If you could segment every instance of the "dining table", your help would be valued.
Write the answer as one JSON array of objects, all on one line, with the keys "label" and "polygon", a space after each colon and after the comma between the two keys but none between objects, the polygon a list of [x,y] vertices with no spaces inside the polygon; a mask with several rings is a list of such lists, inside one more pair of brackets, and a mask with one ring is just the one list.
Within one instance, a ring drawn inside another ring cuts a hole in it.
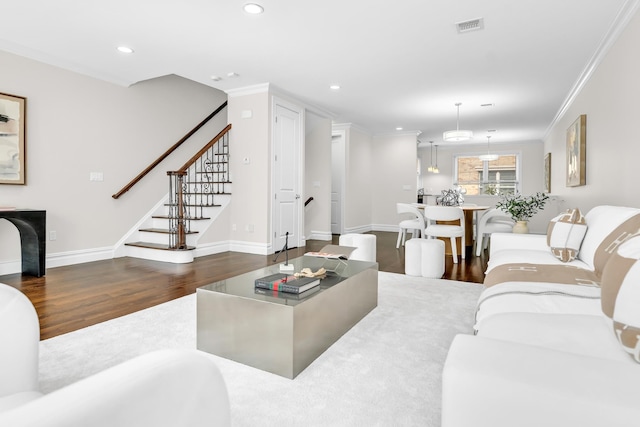
[{"label": "dining table", "polygon": [[[465,225],[465,233],[464,240],[466,248],[471,247],[472,249],[474,242],[474,218],[476,221],[476,225],[478,222],[478,218],[476,218],[478,213],[492,208],[488,206],[469,204],[464,204],[455,207],[462,209],[464,213]],[[428,205],[415,202],[413,205],[422,210]],[[445,252],[449,254],[451,253],[451,249],[447,246]],[[447,245],[449,239],[443,239]]]}]

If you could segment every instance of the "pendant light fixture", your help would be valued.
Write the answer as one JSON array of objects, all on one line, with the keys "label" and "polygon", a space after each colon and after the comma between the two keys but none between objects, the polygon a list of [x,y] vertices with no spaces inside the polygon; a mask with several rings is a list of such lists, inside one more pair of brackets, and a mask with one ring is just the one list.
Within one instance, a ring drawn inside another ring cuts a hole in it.
[{"label": "pendant light fixture", "polygon": [[479,159],[483,161],[493,161],[498,159],[500,155],[496,154],[491,154],[490,151],[490,140],[491,136],[489,134],[487,137],[487,154],[485,154],[478,156]]},{"label": "pendant light fixture", "polygon": [[435,165],[432,170],[432,173],[438,174],[439,172],[439,170],[437,164],[437,144],[435,147],[436,151],[435,152]]},{"label": "pendant light fixture", "polygon": [[443,136],[444,141],[454,141],[452,142],[466,141],[472,139],[473,135],[473,132],[469,130],[459,130],[459,109],[461,104],[459,102],[455,104],[457,108],[457,116],[456,131],[444,131]]},{"label": "pendant light fixture", "polygon": [[430,164],[428,168],[427,167],[427,172],[433,172],[434,167],[433,166],[433,141],[429,141],[430,145]]}]

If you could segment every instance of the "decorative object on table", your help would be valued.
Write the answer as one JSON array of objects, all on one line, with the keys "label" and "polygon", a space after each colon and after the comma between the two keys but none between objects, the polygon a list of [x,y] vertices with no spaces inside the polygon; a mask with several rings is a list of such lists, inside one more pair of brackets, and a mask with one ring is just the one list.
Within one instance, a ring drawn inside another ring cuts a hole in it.
[{"label": "decorative object on table", "polygon": [[545,156],[544,161],[544,177],[545,193],[550,193],[551,191],[551,153],[547,153]]},{"label": "decorative object on table", "polygon": [[0,93],[0,184],[14,184],[23,185],[26,183],[25,178],[25,145],[26,98],[2,93]]},{"label": "decorative object on table", "polygon": [[277,253],[272,262],[276,262],[277,259],[280,254],[280,253],[284,252],[285,254],[285,262],[282,264],[280,264],[280,271],[285,271],[287,272],[295,270],[293,265],[288,263],[288,238],[289,232],[286,232],[285,239],[285,243],[281,251]]},{"label": "decorative object on table", "polygon": [[502,195],[500,201],[496,204],[496,208],[500,209],[509,214],[516,223],[513,228],[513,233],[528,233],[528,222],[538,211],[543,209],[546,202],[549,198],[547,194],[539,192],[534,195],[524,197],[519,193]]},{"label": "decorative object on table", "polygon": [[303,255],[310,256],[319,257],[329,259],[333,259],[348,260],[351,253],[357,249],[356,247],[352,247],[335,245],[326,245],[318,251],[307,252]]},{"label": "decorative object on table", "polygon": [[277,273],[262,278],[256,279],[254,283],[255,287],[269,290],[299,294],[320,284],[320,278],[316,277],[297,277],[294,275],[290,275],[281,273]]},{"label": "decorative object on table", "polygon": [[444,206],[459,206],[464,203],[464,199],[463,194],[467,193],[465,189],[461,187],[457,187],[449,190],[442,190],[441,195],[436,197],[436,204]]},{"label": "decorative object on table", "polygon": [[303,268],[300,272],[293,274],[297,277],[312,277],[324,278],[326,275],[326,271],[324,268],[320,268],[316,271],[314,272],[309,268]]},{"label": "decorative object on table", "polygon": [[586,184],[586,115],[580,115],[567,130],[566,139],[566,152],[567,170],[566,183],[567,187],[581,186]]}]

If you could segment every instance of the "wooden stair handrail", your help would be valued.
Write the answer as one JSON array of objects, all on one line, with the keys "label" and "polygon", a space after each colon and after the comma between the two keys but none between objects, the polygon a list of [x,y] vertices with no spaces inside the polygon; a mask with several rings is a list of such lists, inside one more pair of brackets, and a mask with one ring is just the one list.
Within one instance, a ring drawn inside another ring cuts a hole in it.
[{"label": "wooden stair handrail", "polygon": [[181,173],[186,172],[189,167],[196,161],[214,145],[232,128],[232,124],[228,124],[224,129],[219,132],[216,136],[197,153],[190,159],[180,168],[174,172]]},{"label": "wooden stair handrail", "polygon": [[118,192],[112,195],[112,198],[117,199],[132,188],[137,183],[160,163],[178,148],[183,143],[202,127],[223,109],[227,106],[227,101],[226,101],[203,120],[158,158],[127,184]]}]

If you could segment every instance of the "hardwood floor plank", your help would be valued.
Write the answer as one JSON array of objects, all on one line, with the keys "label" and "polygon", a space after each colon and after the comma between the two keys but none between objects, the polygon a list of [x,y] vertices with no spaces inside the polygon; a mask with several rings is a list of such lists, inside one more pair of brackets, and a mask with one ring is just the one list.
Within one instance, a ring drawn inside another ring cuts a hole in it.
[{"label": "hardwood floor plank", "polygon": [[[198,287],[273,264],[274,255],[267,256],[230,252],[196,258],[192,264],[172,264],[126,257],[47,269],[47,275],[39,278],[17,274],[0,276],[0,282],[21,290],[32,302],[39,316],[41,331],[41,339],[46,339],[141,310],[193,293]],[[404,274],[404,248],[395,249],[397,233],[373,232],[377,237],[377,258],[380,271],[384,271]],[[454,265],[451,256],[446,257],[445,279],[483,283],[486,264],[485,257],[475,257],[468,250],[466,259]],[[305,247],[290,249],[289,258],[300,256],[309,251],[317,251],[327,244],[338,244],[338,236],[334,236],[332,241],[308,240]],[[284,254],[277,259],[278,264],[284,261]]]}]

